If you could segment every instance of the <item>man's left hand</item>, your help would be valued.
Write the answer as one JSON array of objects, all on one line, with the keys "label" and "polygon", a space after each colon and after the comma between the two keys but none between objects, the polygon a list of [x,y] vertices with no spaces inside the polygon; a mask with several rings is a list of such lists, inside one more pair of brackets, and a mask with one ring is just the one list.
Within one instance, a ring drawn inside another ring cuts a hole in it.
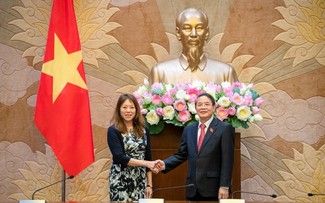
[{"label": "man's left hand", "polygon": [[218,198],[221,199],[228,199],[229,197],[229,189],[228,188],[220,187],[219,189]]}]

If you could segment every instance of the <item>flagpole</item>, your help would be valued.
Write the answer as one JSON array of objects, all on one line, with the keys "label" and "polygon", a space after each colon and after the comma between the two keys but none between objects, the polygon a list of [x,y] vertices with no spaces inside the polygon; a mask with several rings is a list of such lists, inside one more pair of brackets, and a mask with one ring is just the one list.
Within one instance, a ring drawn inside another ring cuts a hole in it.
[{"label": "flagpole", "polygon": [[64,202],[65,202],[65,198],[66,186],[66,175],[65,170],[63,170],[62,175],[62,181],[63,179],[62,184],[61,190],[62,188],[61,195],[61,201]]}]

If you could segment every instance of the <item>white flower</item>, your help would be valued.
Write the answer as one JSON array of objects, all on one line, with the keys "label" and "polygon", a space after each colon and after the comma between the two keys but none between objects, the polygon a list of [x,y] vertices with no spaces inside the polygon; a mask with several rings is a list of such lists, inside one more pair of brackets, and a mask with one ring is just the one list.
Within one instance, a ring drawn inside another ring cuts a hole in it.
[{"label": "white flower", "polygon": [[247,89],[244,85],[244,87],[240,89],[240,95],[245,95],[246,91],[247,93]]},{"label": "white flower", "polygon": [[205,88],[205,83],[201,81],[195,80],[195,82],[194,80],[190,86],[191,88],[202,89],[204,86]]},{"label": "white flower", "polygon": [[186,100],[186,96],[188,96],[186,93],[186,91],[182,89],[179,89],[176,93],[176,95],[175,95],[177,99],[181,99]]},{"label": "white flower", "polygon": [[158,123],[160,119],[159,117],[154,110],[151,110],[147,113],[146,118],[147,122],[151,125],[154,125],[158,124]]},{"label": "white flower", "polygon": [[145,78],[144,81],[144,86],[149,86],[149,82],[147,78]]},{"label": "white flower", "polygon": [[223,82],[222,81],[221,85],[223,89],[226,89],[230,87],[231,85],[231,83],[227,81]]},{"label": "white flower", "polygon": [[174,118],[175,110],[172,106],[167,106],[163,108],[163,113],[164,111],[163,115],[163,119],[166,120],[172,120]]},{"label": "white flower", "polygon": [[222,96],[222,98],[221,96],[217,102],[219,105],[219,106],[224,107],[228,107],[229,106],[231,102],[229,98],[224,96]]},{"label": "white flower", "polygon": [[247,120],[250,116],[252,112],[251,111],[249,107],[245,106],[242,106],[238,108],[236,112],[236,115],[239,120],[247,121]]},{"label": "white flower", "polygon": [[256,121],[262,121],[263,119],[263,118],[260,114],[256,114],[253,116],[255,122]]},{"label": "white flower", "polygon": [[165,86],[166,90],[166,92],[168,92],[174,87],[170,84],[166,84]]},{"label": "white flower", "polygon": [[187,103],[189,112],[192,114],[196,114],[197,112],[195,108],[195,103]]},{"label": "white flower", "polygon": [[213,96],[213,97],[216,101],[216,95],[215,97],[216,91],[214,89],[210,88],[205,88],[206,93],[211,94],[209,95]]},{"label": "white flower", "polygon": [[147,90],[146,86],[140,86],[138,90],[138,92],[140,95],[144,95],[142,94],[147,91]]},{"label": "white flower", "polygon": [[144,97],[143,104],[143,105],[150,104],[152,100],[151,99],[150,97]]}]

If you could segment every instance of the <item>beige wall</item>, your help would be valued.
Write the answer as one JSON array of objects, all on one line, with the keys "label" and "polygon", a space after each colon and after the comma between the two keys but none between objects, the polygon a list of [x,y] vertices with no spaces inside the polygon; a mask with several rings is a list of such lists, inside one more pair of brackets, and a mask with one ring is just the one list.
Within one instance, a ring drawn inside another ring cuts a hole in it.
[{"label": "beige wall", "polygon": [[[166,59],[176,57],[181,48],[174,35],[176,13],[188,7],[196,7],[206,12],[209,18],[211,31],[210,40],[206,47],[209,56],[230,64],[234,66],[241,82],[252,82],[265,100],[262,107],[265,119],[247,130],[237,129],[242,135],[242,190],[279,194],[278,201],[321,201],[321,199],[307,197],[307,192],[324,193],[325,165],[325,35],[325,10],[322,1],[278,0],[229,0],[225,1],[217,0],[137,0],[75,0],[75,7],[79,28],[89,89],[96,156],[96,162],[72,180],[67,182],[67,200],[108,200],[108,170],[111,162],[111,158],[106,141],[106,132],[118,95],[122,92],[133,92],[148,75],[151,67],[156,63]],[[51,150],[33,123],[34,108],[47,33],[48,19],[51,7],[51,0],[0,0],[0,169],[0,201],[13,201],[30,198],[35,189],[61,179],[61,170]],[[40,192],[37,197],[49,200],[60,200],[60,184],[46,190],[47,194]],[[271,200],[266,197],[250,195],[242,195],[247,200]]]}]

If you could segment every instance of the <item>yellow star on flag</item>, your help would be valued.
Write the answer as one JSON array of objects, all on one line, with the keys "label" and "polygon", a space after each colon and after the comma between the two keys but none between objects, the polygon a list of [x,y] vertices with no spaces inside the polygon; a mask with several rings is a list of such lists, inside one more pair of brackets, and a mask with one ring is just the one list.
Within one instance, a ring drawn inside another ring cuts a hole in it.
[{"label": "yellow star on flag", "polygon": [[54,33],[54,59],[43,64],[42,72],[53,77],[53,96],[52,98],[53,104],[57,98],[67,84],[68,83],[73,84],[82,88],[87,89],[87,85],[81,76],[77,68],[82,60],[82,55],[81,50],[74,52],[69,54],[60,40],[58,36]]}]

